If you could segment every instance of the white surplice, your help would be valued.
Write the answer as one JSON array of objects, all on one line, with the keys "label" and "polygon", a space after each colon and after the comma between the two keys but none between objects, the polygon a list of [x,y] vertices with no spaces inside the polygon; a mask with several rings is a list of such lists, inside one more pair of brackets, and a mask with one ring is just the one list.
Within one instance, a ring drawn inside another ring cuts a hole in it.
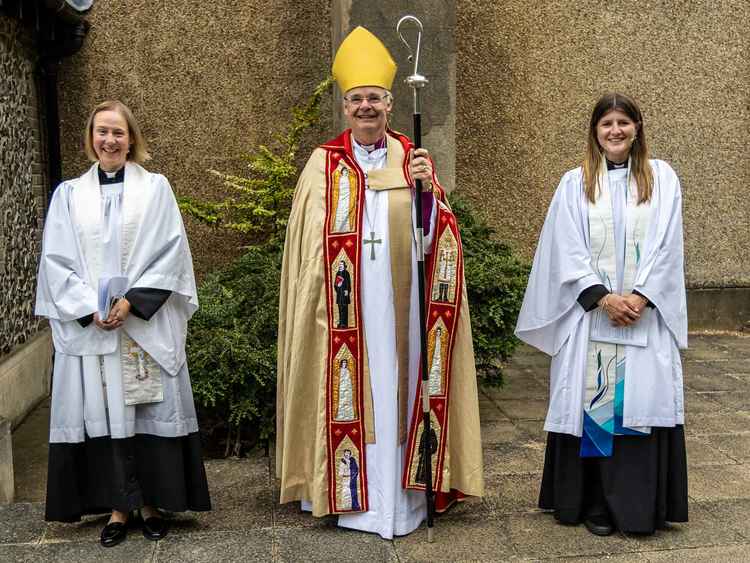
[{"label": "white surplice", "polygon": [[[185,355],[186,323],[197,307],[197,294],[190,253],[182,220],[169,183],[163,176],[150,173],[134,163],[127,163],[122,187],[99,186],[97,164],[79,178],[64,182],[55,190],[46,220],[39,270],[35,314],[49,318],[56,353],[55,358],[51,409],[50,442],[80,443],[87,437],[127,438],[142,433],[165,437],[183,436],[198,429]],[[128,289],[138,287],[168,290],[173,293],[148,322],[130,315],[119,330],[103,331],[92,323],[83,328],[76,320],[98,310],[97,286],[100,278],[121,274],[128,278]],[[120,360],[120,330],[125,332],[160,365],[164,399],[159,402],[134,406],[125,406]]]},{"label": "white surplice", "polygon": [[[544,428],[548,431],[581,436],[588,342],[593,311],[586,313],[576,300],[582,291],[601,282],[592,264],[588,214],[589,205],[583,189],[582,169],[577,167],[564,175],[555,193],[545,220],[516,329],[516,335],[525,342],[552,356],[550,371],[550,402]],[[625,378],[623,425],[627,427],[671,427],[684,423],[683,380],[679,349],[687,347],[687,322],[680,183],[673,169],[664,161],[650,160],[654,176],[654,189],[651,201],[651,220],[633,288],[646,297],[656,307],[639,321],[647,323],[648,347],[626,346],[628,359]],[[622,223],[621,201],[613,208]]]}]

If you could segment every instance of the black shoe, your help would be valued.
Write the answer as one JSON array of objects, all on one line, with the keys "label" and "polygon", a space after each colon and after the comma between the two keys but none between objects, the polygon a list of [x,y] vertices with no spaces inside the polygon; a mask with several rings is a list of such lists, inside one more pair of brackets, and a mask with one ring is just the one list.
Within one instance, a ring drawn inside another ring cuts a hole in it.
[{"label": "black shoe", "polygon": [[103,547],[113,547],[119,544],[127,538],[127,523],[119,522],[109,522],[103,529],[100,536],[100,542]]},{"label": "black shoe", "polygon": [[156,541],[162,539],[167,535],[168,529],[167,521],[160,516],[153,516],[148,518],[143,519],[142,530],[144,537],[150,540]]},{"label": "black shoe", "polygon": [[584,524],[588,531],[594,535],[603,536],[611,535],[614,531],[614,527],[608,515],[598,514],[596,515],[591,515],[586,517]]}]

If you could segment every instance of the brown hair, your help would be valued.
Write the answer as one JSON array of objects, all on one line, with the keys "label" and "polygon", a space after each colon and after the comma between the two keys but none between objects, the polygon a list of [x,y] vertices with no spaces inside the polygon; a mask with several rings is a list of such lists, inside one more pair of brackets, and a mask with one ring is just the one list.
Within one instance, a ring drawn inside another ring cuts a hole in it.
[{"label": "brown hair", "polygon": [[94,118],[99,112],[106,111],[115,111],[121,114],[127,122],[130,144],[130,149],[127,156],[127,159],[136,163],[141,164],[152,158],[148,152],[147,142],[143,136],[132,112],[126,105],[119,101],[115,100],[108,100],[97,105],[93,110],[88,118],[84,132],[84,149],[87,156],[91,161],[98,161],[98,157],[94,149],[93,142],[93,132]]},{"label": "brown hair", "polygon": [[638,190],[638,203],[644,203],[650,200],[653,189],[653,174],[648,158],[648,150],[642,114],[638,104],[631,97],[618,93],[607,93],[601,97],[594,107],[590,121],[583,165],[583,175],[585,192],[589,201],[595,203],[597,194],[599,175],[603,160],[602,155],[603,151],[597,140],[596,129],[599,120],[607,113],[613,110],[619,110],[626,114],[636,125],[636,136],[630,150],[630,165],[631,175],[635,179]]}]

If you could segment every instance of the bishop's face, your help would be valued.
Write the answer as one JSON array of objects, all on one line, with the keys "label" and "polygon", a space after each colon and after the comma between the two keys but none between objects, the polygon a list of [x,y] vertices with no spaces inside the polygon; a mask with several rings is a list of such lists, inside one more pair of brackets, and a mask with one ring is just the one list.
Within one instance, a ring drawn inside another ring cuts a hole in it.
[{"label": "bishop's face", "polygon": [[596,124],[596,134],[597,140],[600,146],[609,160],[616,163],[622,163],[628,158],[634,140],[637,133],[637,124],[621,110],[614,109],[603,115]]},{"label": "bishop's face", "polygon": [[392,107],[391,97],[385,98],[386,90],[380,87],[368,86],[355,88],[348,91],[344,98],[344,114],[355,139],[362,144],[373,144],[384,137],[387,126],[387,119]]},{"label": "bishop's face", "polygon": [[109,172],[117,171],[125,165],[130,147],[129,129],[126,119],[120,112],[112,110],[106,110],[98,113],[94,116],[92,136],[92,144],[102,170]]}]

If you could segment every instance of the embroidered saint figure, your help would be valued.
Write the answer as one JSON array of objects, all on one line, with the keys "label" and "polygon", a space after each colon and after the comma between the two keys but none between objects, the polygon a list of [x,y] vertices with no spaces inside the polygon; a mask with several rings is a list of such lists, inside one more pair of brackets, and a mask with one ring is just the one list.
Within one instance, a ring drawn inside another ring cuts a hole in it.
[{"label": "embroidered saint figure", "polygon": [[446,302],[451,301],[449,294],[449,290],[455,274],[455,251],[450,248],[441,248],[439,258],[437,272],[437,296],[432,295],[437,301]]},{"label": "embroidered saint figure", "polygon": [[352,231],[351,222],[352,202],[348,170],[347,168],[343,168],[340,173],[338,185],[336,207],[334,221],[333,232],[342,233]]},{"label": "embroidered saint figure", "polygon": [[[425,442],[426,440],[431,454],[435,454],[437,452],[438,444],[437,435],[433,426],[431,424],[429,432],[429,440],[423,430],[421,433],[419,447],[419,461],[415,478],[415,482],[421,484],[425,484],[427,476],[427,462],[425,454]],[[433,474],[432,479],[434,485],[435,482],[435,477]]]},{"label": "embroidered saint figure", "polygon": [[442,395],[442,354],[441,350],[442,346],[442,328],[438,326],[435,330],[435,340],[430,371],[429,374],[429,395]]},{"label": "embroidered saint figure", "polygon": [[350,449],[345,449],[339,464],[339,471],[338,471],[341,503],[340,510],[348,510],[359,511],[360,509],[358,498],[357,488],[359,469],[358,465]]},{"label": "embroidered saint figure", "polygon": [[344,459],[348,458],[349,466],[349,482],[351,502],[351,508],[356,511],[360,510],[360,508],[358,500],[357,487],[359,468],[355,458],[351,454],[351,450],[345,450],[344,455]]},{"label": "embroidered saint figure", "polygon": [[340,421],[349,421],[354,420],[353,389],[351,374],[348,367],[348,361],[342,358],[339,365],[338,394],[338,402],[335,420]]},{"label": "embroidered saint figure", "polygon": [[348,310],[351,299],[351,279],[345,263],[342,259],[339,263],[339,267],[334,280],[334,287],[336,294],[336,301],[339,313],[337,328],[348,328],[349,324],[348,319]]},{"label": "embroidered saint figure", "polygon": [[350,463],[347,454],[350,458],[350,450],[345,450],[344,454],[339,463],[338,475],[339,479],[338,483],[340,490],[340,494],[341,504],[338,508],[341,510],[350,510],[352,507],[352,500],[350,484]]}]

